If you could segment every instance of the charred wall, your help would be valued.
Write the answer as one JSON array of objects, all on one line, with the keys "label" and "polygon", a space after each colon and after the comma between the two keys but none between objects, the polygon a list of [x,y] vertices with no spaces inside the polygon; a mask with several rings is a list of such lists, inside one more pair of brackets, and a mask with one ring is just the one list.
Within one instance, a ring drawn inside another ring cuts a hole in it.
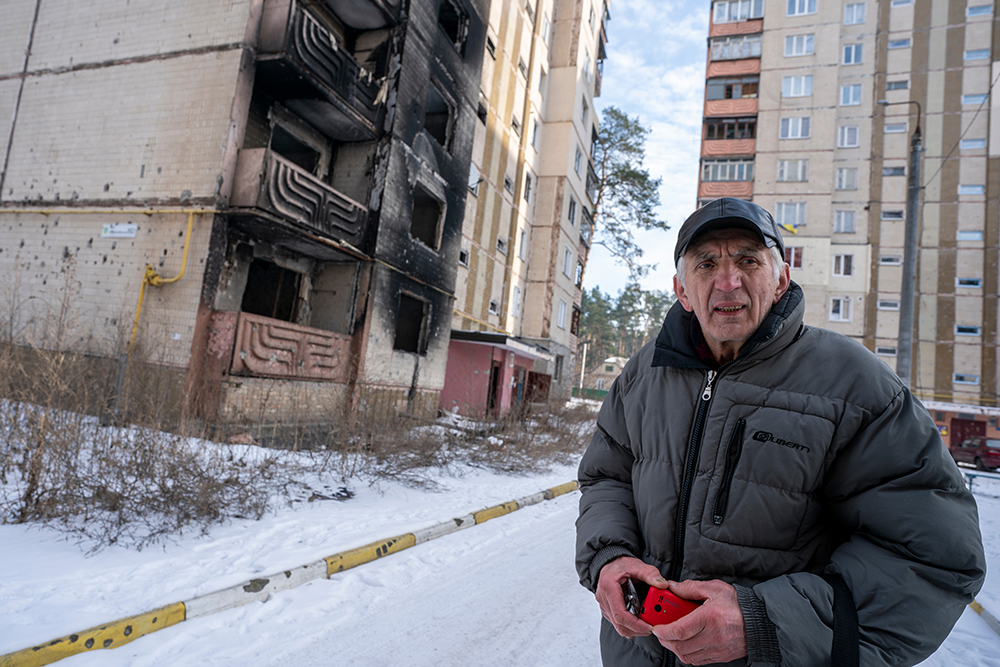
[{"label": "charred wall", "polygon": [[[418,0],[411,3],[401,26],[391,78],[385,138],[371,204],[378,221],[374,250],[375,259],[380,262],[373,285],[373,321],[365,359],[364,385],[378,389],[378,401],[432,413],[436,408],[436,395],[443,385],[469,169],[472,152],[488,3],[484,0]],[[420,329],[420,341],[413,346],[413,331]],[[411,321],[422,312],[421,324]]]}]

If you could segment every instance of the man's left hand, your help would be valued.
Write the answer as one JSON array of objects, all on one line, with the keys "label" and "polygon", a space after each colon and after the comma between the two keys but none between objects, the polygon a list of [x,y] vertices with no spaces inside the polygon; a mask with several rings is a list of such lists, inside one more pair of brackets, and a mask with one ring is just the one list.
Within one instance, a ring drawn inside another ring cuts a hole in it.
[{"label": "man's left hand", "polygon": [[679,583],[671,582],[668,587],[678,596],[692,600],[705,600],[700,608],[670,624],[653,626],[653,633],[664,647],[676,654],[682,662],[693,665],[729,662],[747,656],[747,644],[742,612],[738,604],[736,591],[733,586],[720,580],[704,581],[687,580]]}]

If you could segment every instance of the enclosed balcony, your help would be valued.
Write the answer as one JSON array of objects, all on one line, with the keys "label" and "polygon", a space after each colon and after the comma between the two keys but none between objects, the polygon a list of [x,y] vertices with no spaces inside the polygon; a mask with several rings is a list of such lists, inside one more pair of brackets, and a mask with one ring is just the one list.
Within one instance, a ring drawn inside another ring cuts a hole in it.
[{"label": "enclosed balcony", "polygon": [[592,161],[588,161],[586,179],[586,186],[587,194],[593,204],[597,204],[597,198],[599,194],[600,180],[597,175]]},{"label": "enclosed balcony", "polygon": [[[383,106],[380,94],[381,84],[374,76],[379,64],[370,62],[363,66],[352,55],[344,36],[336,34],[303,8],[299,0],[267,0],[263,13],[258,53],[257,86],[265,90],[286,107],[333,139],[340,141],[358,141],[375,139],[378,135],[379,119]],[[366,51],[371,57],[385,59],[384,49],[373,48]],[[386,36],[383,31],[375,36],[384,41]],[[371,3],[355,2],[350,4],[365,5]]]},{"label": "enclosed balcony", "polygon": [[368,219],[367,208],[308,172],[303,167],[267,148],[244,148],[239,153],[231,205],[237,208],[255,210],[288,223],[293,227],[328,239],[344,241],[356,247],[363,245]]}]

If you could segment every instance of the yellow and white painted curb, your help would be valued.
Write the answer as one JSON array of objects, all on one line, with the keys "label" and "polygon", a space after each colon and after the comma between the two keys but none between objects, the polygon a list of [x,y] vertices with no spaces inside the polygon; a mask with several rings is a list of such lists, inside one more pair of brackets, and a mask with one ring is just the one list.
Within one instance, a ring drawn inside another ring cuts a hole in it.
[{"label": "yellow and white painted curb", "polygon": [[1000,621],[989,612],[981,606],[979,602],[974,600],[969,606],[971,608],[978,614],[979,614],[991,629],[1000,636]]},{"label": "yellow and white painted curb", "polygon": [[93,650],[118,647],[143,636],[185,621],[257,601],[266,601],[272,593],[290,589],[315,579],[328,578],[337,573],[512,512],[517,510],[577,490],[577,482],[573,481],[518,499],[506,502],[429,527],[328,556],[317,562],[248,581],[232,587],[173,604],[67,636],[36,646],[0,656],[0,667],[38,667],[50,664],[69,656]]}]

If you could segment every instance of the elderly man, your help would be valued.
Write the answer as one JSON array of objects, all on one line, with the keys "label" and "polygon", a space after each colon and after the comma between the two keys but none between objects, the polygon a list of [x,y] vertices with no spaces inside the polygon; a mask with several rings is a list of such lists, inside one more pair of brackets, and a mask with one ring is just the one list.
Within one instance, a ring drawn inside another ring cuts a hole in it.
[{"label": "elderly man", "polygon": [[[753,203],[726,198],[711,202],[684,221],[675,250],[677,304],[669,311],[658,337],[630,360],[602,405],[595,434],[580,465],[581,507],[577,527],[577,567],[582,584],[595,593],[602,612],[601,644],[604,665],[787,665],[806,667],[835,664],[913,665],[936,650],[983,582],[985,563],[976,506],[926,411],[885,365],[857,342],[825,330],[804,326],[803,291],[790,280],[780,235],[771,215]],[[626,610],[621,589],[628,579],[671,590],[681,597],[703,602],[697,610],[673,623],[652,627]]]}]

